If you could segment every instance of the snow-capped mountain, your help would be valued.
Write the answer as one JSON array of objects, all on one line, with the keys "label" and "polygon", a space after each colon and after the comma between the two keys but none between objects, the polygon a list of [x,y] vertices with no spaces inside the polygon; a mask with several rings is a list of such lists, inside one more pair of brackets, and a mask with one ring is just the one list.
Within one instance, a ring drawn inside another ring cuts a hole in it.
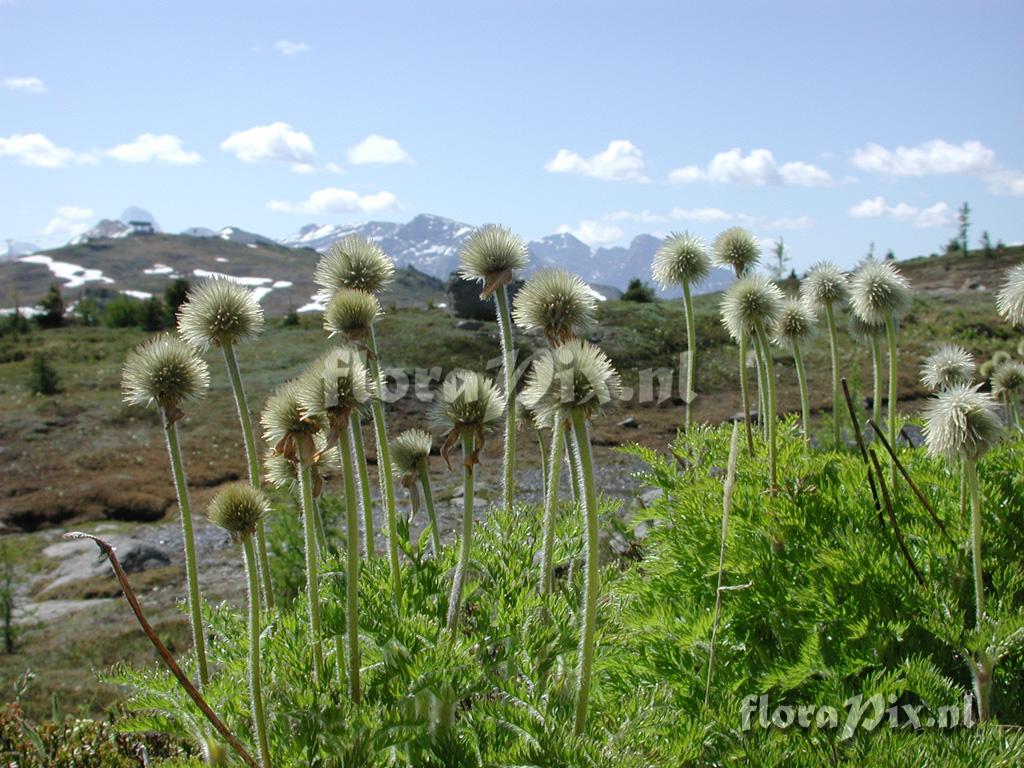
[{"label": "snow-capped mountain", "polygon": [[34,253],[39,250],[39,246],[28,242],[10,240],[0,245],[0,262],[11,260]]},{"label": "snow-capped mountain", "polygon": [[146,210],[136,206],[128,206],[118,219],[102,219],[92,228],[72,239],[68,244],[73,245],[85,243],[95,239],[110,238],[121,238],[129,236],[136,232],[138,227],[148,225],[150,233],[158,233],[162,231],[154,216]]},{"label": "snow-capped mountain", "polygon": [[249,246],[266,245],[275,245],[277,242],[270,238],[235,227],[228,226],[218,231],[212,236],[225,240]]}]

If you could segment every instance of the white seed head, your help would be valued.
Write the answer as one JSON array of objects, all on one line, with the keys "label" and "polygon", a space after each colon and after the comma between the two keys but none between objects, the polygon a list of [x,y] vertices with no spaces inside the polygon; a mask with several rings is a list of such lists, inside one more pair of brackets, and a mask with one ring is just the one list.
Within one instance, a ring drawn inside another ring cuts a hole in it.
[{"label": "white seed head", "polygon": [[815,311],[823,310],[829,306],[841,305],[847,296],[848,286],[848,277],[833,261],[820,261],[812,266],[800,287],[801,298]]},{"label": "white seed head", "polygon": [[500,420],[504,412],[504,406],[501,394],[490,379],[476,372],[464,370],[452,370],[445,379],[437,395],[432,411],[432,420],[438,426],[449,430],[480,429],[491,426]]},{"label": "white seed head", "polygon": [[998,442],[1003,432],[1003,426],[996,412],[996,403],[992,396],[978,391],[978,386],[961,385],[939,393],[928,403],[923,412],[926,423],[924,428],[927,450],[931,455],[944,457],[952,461],[961,458],[976,461]]},{"label": "white seed head", "polygon": [[201,283],[189,291],[185,301],[179,309],[177,323],[179,334],[189,343],[201,350],[226,343],[237,344],[255,337],[263,327],[264,318],[262,309],[250,289],[227,278],[215,277]]},{"label": "white seed head", "polygon": [[530,278],[516,294],[514,302],[513,317],[517,325],[526,330],[542,328],[549,339],[560,342],[581,334],[594,325],[597,306],[596,298],[588,285],[577,276],[560,269],[541,270]]},{"label": "white seed head", "polygon": [[403,432],[391,441],[390,452],[394,471],[399,477],[418,470],[428,462],[432,444],[432,436],[427,432],[420,429],[410,429]]},{"label": "white seed head", "polygon": [[1024,264],[1019,264],[1007,270],[1005,280],[997,295],[996,304],[998,312],[1006,321],[1015,326],[1024,326]]},{"label": "white seed head", "polygon": [[787,299],[782,304],[774,324],[773,333],[776,343],[781,344],[804,340],[813,334],[815,322],[814,314],[804,302],[794,299]]},{"label": "white seed head", "polygon": [[373,294],[360,290],[346,288],[337,291],[326,306],[323,317],[324,327],[331,335],[340,334],[351,340],[362,338],[368,334],[376,317],[382,313],[379,302]]},{"label": "white seed head", "polygon": [[307,435],[311,441],[320,430],[323,424],[319,418],[307,415],[299,398],[299,385],[297,380],[291,380],[280,386],[267,400],[260,417],[265,439],[270,445],[275,447],[288,438],[301,438]]},{"label": "white seed head", "polygon": [[196,350],[175,336],[168,334],[162,334],[151,339],[135,349],[128,355],[123,366],[122,381],[123,399],[129,404],[147,406],[154,403],[163,408],[173,408],[182,402],[203,397],[209,384],[209,372],[206,362],[200,358]]},{"label": "white seed head", "polygon": [[757,239],[748,231],[739,227],[732,227],[719,234],[712,245],[712,262],[718,266],[731,267],[738,277],[751,271],[756,265],[760,259],[761,249]]},{"label": "white seed head", "polygon": [[720,306],[723,323],[734,338],[739,338],[742,332],[753,333],[756,324],[761,324],[767,333],[771,328],[779,314],[784,297],[783,293],[773,281],[761,275],[749,274],[734,282],[725,292]]},{"label": "white seed head", "polygon": [[921,376],[922,383],[927,387],[933,390],[945,390],[957,386],[970,384],[973,379],[975,368],[975,363],[972,355],[957,344],[943,344],[926,359],[922,367]]},{"label": "white seed head", "polygon": [[538,423],[550,425],[578,410],[588,418],[600,410],[603,406],[619,397],[621,386],[619,376],[603,351],[589,342],[577,338],[553,349],[542,351],[534,362],[522,394],[523,405],[534,412]]},{"label": "white seed head", "polygon": [[229,485],[215,496],[207,509],[206,516],[209,521],[227,531],[234,537],[255,533],[259,523],[270,513],[270,505],[263,492],[253,488],[247,483],[240,482]]},{"label": "white seed head", "polygon": [[322,295],[330,296],[342,289],[358,290],[373,294],[379,293],[394,280],[395,264],[377,244],[356,235],[352,235],[332,245],[328,252],[321,257],[314,271],[314,281],[323,288]]},{"label": "white seed head", "polygon": [[709,275],[711,264],[706,242],[698,236],[686,232],[670,234],[655,254],[652,265],[652,276],[655,282],[664,289],[674,286],[699,283]]},{"label": "white seed head", "polygon": [[370,381],[367,367],[358,351],[350,346],[335,347],[313,363],[298,379],[295,393],[303,414],[308,417],[316,417],[334,414],[359,412],[371,399]]},{"label": "white seed head", "polygon": [[1024,392],[1024,364],[1012,360],[995,367],[991,379],[993,395],[1008,394],[1012,396],[1018,396]]},{"label": "white seed head", "polygon": [[465,243],[461,252],[459,273],[465,280],[474,280],[486,283],[492,280],[498,275],[527,267],[528,261],[528,250],[523,240],[506,227],[495,225],[487,225],[477,229]]},{"label": "white seed head", "polygon": [[851,306],[860,319],[871,324],[884,324],[887,318],[900,316],[910,304],[910,295],[909,284],[899,271],[888,261],[868,260],[854,274],[850,283]]}]

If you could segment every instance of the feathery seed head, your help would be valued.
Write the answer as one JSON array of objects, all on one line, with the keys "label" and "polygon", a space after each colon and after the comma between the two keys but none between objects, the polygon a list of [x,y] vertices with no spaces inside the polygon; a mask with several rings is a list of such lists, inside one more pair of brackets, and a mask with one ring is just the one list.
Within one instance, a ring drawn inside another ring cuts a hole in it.
[{"label": "feathery seed head", "polygon": [[712,246],[712,262],[719,266],[731,267],[737,276],[741,276],[751,271],[759,261],[761,250],[759,243],[750,232],[740,227],[732,227],[719,234]]},{"label": "feathery seed head", "polygon": [[711,264],[706,243],[702,238],[689,232],[675,233],[669,235],[655,254],[652,265],[652,276],[655,282],[665,289],[673,286],[698,283],[708,276]]},{"label": "feathery seed head", "polygon": [[1024,364],[1012,360],[995,367],[991,381],[993,394],[1000,395],[1005,393],[1013,396],[1017,396],[1024,392]]},{"label": "feathery seed head", "polygon": [[209,383],[209,374],[206,362],[200,358],[196,350],[175,336],[168,334],[160,334],[133,350],[127,357],[123,366],[122,381],[123,399],[129,404],[146,406],[155,402],[160,408],[173,409],[180,403],[203,396]]},{"label": "feathery seed head", "polygon": [[463,279],[484,283],[482,297],[488,298],[495,289],[510,282],[514,270],[525,268],[528,263],[528,250],[522,239],[508,228],[496,225],[486,225],[476,230],[465,243],[461,252],[459,273]]},{"label": "feathery seed head", "polygon": [[926,359],[922,367],[921,378],[923,384],[933,390],[943,390],[958,386],[970,384],[973,378],[975,367],[973,356],[959,345],[953,344],[945,344],[941,346]]},{"label": "feathery seed head", "polygon": [[768,278],[758,274],[748,274],[735,282],[727,289],[721,303],[721,311],[723,323],[734,338],[739,338],[742,331],[752,332],[757,324],[761,324],[766,330],[772,326],[779,314],[784,297],[782,292],[775,283]]},{"label": "feathery seed head", "polygon": [[316,448],[315,436],[322,428],[321,418],[306,413],[299,398],[300,387],[297,380],[291,380],[280,386],[268,399],[261,414],[260,420],[264,430],[264,438],[275,450],[291,460],[298,459],[307,464],[311,462]]},{"label": "feathery seed head", "polygon": [[851,306],[860,319],[871,324],[884,324],[887,318],[899,316],[910,305],[910,295],[909,284],[899,271],[888,261],[868,260],[854,274],[850,283]]},{"label": "feathery seed head", "polygon": [[392,462],[395,473],[401,476],[418,471],[428,461],[432,445],[432,437],[428,432],[418,429],[410,429],[403,432],[393,439],[390,445]]},{"label": "feathery seed head", "polygon": [[551,424],[575,411],[580,411],[588,418],[598,411],[606,404],[618,398],[621,388],[619,376],[604,352],[590,342],[577,339],[550,350],[543,350],[533,364],[522,395],[523,404],[534,413],[540,423]]},{"label": "feathery seed head", "polygon": [[830,306],[842,303],[847,294],[847,275],[832,261],[820,261],[812,266],[800,287],[801,297],[813,310],[818,311]]},{"label": "feathery seed head", "polygon": [[942,456],[952,461],[961,458],[975,462],[999,441],[1004,428],[995,410],[996,404],[991,395],[978,391],[979,385],[959,385],[937,394],[924,409],[925,424],[924,431],[928,453],[934,456]]},{"label": "feathery seed head", "polygon": [[884,324],[877,324],[865,322],[854,312],[849,313],[848,331],[852,338],[859,344],[865,344],[885,338],[886,333],[886,329]]},{"label": "feathery seed head", "polygon": [[1012,359],[1010,353],[1004,350],[999,350],[994,352],[991,358],[993,365],[993,369],[1000,367]]},{"label": "feathery seed head", "polygon": [[978,371],[979,377],[983,380],[988,380],[991,376],[995,369],[995,365],[992,359],[984,362],[979,366]]},{"label": "feathery seed head", "polygon": [[577,276],[560,269],[541,270],[530,278],[516,294],[514,304],[513,316],[515,323],[525,330],[540,327],[553,343],[560,343],[584,332],[594,324],[597,302],[589,286]]},{"label": "feathery seed head", "polygon": [[394,263],[379,246],[357,235],[352,235],[332,245],[328,252],[321,257],[314,271],[314,281],[324,289],[322,293],[329,296],[342,289],[358,290],[373,294],[379,293],[393,281],[395,270]]},{"label": "feathery seed head", "polygon": [[368,369],[358,351],[350,346],[341,346],[331,350],[314,362],[297,380],[296,395],[304,415],[315,417],[330,414],[357,412],[371,399]]},{"label": "feathery seed head", "polygon": [[439,391],[432,410],[432,421],[440,427],[455,431],[483,429],[492,425],[501,419],[504,412],[503,398],[491,380],[476,372],[464,370],[452,370],[445,379]]},{"label": "feathery seed head", "polygon": [[805,303],[795,299],[788,299],[783,302],[773,328],[776,343],[800,341],[812,335],[815,321],[813,312],[807,307]]},{"label": "feathery seed head", "polygon": [[298,475],[295,463],[272,449],[268,449],[265,453],[263,459],[264,479],[276,488],[287,489],[295,488],[298,483]]},{"label": "feathery seed head", "polygon": [[373,294],[360,290],[344,288],[337,291],[330,300],[324,311],[324,327],[331,335],[342,334],[349,340],[357,340],[365,337],[369,332],[376,317],[382,313],[379,302]]},{"label": "feathery seed head", "polygon": [[209,505],[206,515],[209,521],[229,532],[234,539],[255,533],[259,524],[269,513],[270,507],[267,499],[263,492],[253,488],[247,483],[232,483],[217,494]]},{"label": "feathery seed head", "polygon": [[1016,326],[1024,326],[1024,264],[1018,264],[1007,271],[1005,280],[997,295],[996,304],[999,314],[1010,324]]},{"label": "feathery seed head", "polygon": [[189,291],[185,301],[179,309],[177,323],[179,334],[190,344],[201,350],[226,343],[235,344],[243,342],[258,335],[264,323],[263,311],[250,289],[226,277],[214,277],[203,282]]}]

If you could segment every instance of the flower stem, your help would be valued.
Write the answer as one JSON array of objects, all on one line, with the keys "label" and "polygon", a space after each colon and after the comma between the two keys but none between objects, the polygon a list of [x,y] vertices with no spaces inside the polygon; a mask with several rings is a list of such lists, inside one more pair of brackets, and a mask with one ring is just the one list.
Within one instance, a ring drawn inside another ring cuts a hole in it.
[{"label": "flower stem", "polygon": [[299,476],[301,491],[307,585],[307,597],[309,608],[310,641],[313,651],[313,668],[314,682],[323,682],[323,655],[320,625],[318,558],[315,528],[315,509],[312,491],[311,468],[300,464]]},{"label": "flower stem", "polygon": [[839,415],[841,410],[840,391],[840,373],[838,343],[838,336],[833,305],[830,301],[825,306],[829,337],[832,372],[833,398],[832,418],[833,422],[833,443],[835,448],[839,449],[841,445],[840,420]]},{"label": "flower stem", "polygon": [[739,340],[739,374],[747,444],[749,456],[754,457],[754,447],[751,423],[749,390],[747,376],[747,365],[748,341],[746,331],[741,330]]},{"label": "flower stem", "polygon": [[764,352],[764,376],[766,385],[765,398],[768,412],[767,418],[770,476],[770,488],[774,490],[777,486],[777,433],[776,400],[773,361],[767,338],[762,322],[758,320],[755,325],[755,330],[761,346]]},{"label": "flower stem", "polygon": [[258,566],[251,533],[244,533],[241,539],[248,585],[249,609],[249,662],[248,666],[250,691],[254,729],[258,743],[262,768],[271,768],[271,760],[262,695],[260,657],[260,592],[257,575]]},{"label": "flower stem", "polygon": [[767,419],[768,407],[767,400],[768,386],[766,381],[765,350],[759,333],[755,330],[753,338],[757,373],[759,426],[763,438],[767,439],[768,433]]},{"label": "flower stem", "polygon": [[368,363],[374,391],[372,401],[372,407],[375,429],[377,456],[378,479],[385,502],[387,518],[387,542],[395,606],[401,606],[402,586],[399,559],[395,493],[387,434],[387,430],[382,399],[382,385],[379,368],[377,347],[374,330],[372,328],[366,342],[369,348]]},{"label": "flower stem", "polygon": [[[898,394],[898,351],[896,343],[896,336],[894,319],[891,313],[886,318],[887,345],[889,352],[889,395],[887,417],[888,415],[888,428],[890,445],[897,450],[897,416]],[[896,491],[897,477],[897,470],[894,456],[890,456],[890,483],[894,496]]]},{"label": "flower stem", "polygon": [[421,486],[429,522],[431,529],[431,542],[434,557],[436,558],[440,556],[442,546],[431,487],[428,467],[426,461],[419,467],[419,479]]},{"label": "flower stem", "polygon": [[696,396],[695,388],[696,342],[695,320],[689,281],[683,280],[683,289],[684,308],[686,317],[687,337],[687,356],[686,389],[684,396],[685,408],[685,419],[684,423],[686,430],[689,430],[691,423],[692,402]]},{"label": "flower stem", "polygon": [[542,537],[540,593],[545,596],[551,592],[553,581],[553,554],[559,495],[560,478],[565,452],[565,429],[557,422],[553,430],[550,449],[548,482],[546,488]]},{"label": "flower stem", "polygon": [[448,607],[446,626],[453,634],[457,628],[460,612],[462,595],[472,538],[474,506],[474,468],[470,460],[474,450],[474,437],[471,431],[465,431],[462,435],[464,463],[464,506],[459,558],[455,572]]},{"label": "flower stem", "polygon": [[358,414],[352,414],[350,420],[355,460],[361,494],[360,503],[363,518],[364,536],[364,552],[367,560],[375,558],[374,528],[372,496],[362,431]]},{"label": "flower stem", "polygon": [[873,419],[878,424],[883,424],[882,413],[883,392],[882,375],[882,364],[883,366],[881,346],[877,337],[872,336],[870,342],[873,365]]},{"label": "flower stem", "polygon": [[[971,505],[972,560],[975,595],[975,629],[980,632],[982,627],[985,613],[985,605],[982,552],[982,517],[980,487],[975,461],[965,458],[962,462],[969,492]],[[991,690],[994,662],[984,650],[980,661],[971,663],[980,720],[988,720],[990,715]]]},{"label": "flower stem", "polygon": [[575,450],[579,459],[584,496],[583,506],[585,525],[586,547],[585,565],[586,569],[584,606],[579,649],[578,687],[575,711],[574,732],[578,736],[584,732],[587,716],[594,654],[599,584],[599,550],[597,506],[590,441],[583,413],[577,409],[571,413]]},{"label": "flower stem", "polygon": [[505,446],[503,469],[503,503],[506,509],[511,509],[515,495],[516,418],[515,379],[515,354],[513,346],[507,287],[503,284],[494,293],[499,324],[503,363],[503,372],[506,403]]},{"label": "flower stem", "polygon": [[180,509],[186,566],[186,575],[188,594],[188,607],[194,647],[196,655],[201,689],[209,683],[209,678],[205,647],[205,638],[200,608],[200,598],[190,500],[178,439],[176,423],[170,422],[164,409],[163,415],[166,440]]},{"label": "flower stem", "polygon": [[[255,489],[261,488],[261,478],[258,455],[256,449],[251,416],[232,343],[228,340],[224,340],[221,345],[232,388],[243,436],[247,460],[248,473],[251,486]],[[268,610],[274,610],[275,602],[265,535],[264,524],[260,521],[257,527],[255,536],[259,570],[262,587],[263,600]]]},{"label": "flower stem", "polygon": [[[581,504],[582,496],[582,492],[580,486],[580,479],[578,461],[575,451],[571,450],[567,450],[568,462],[571,478],[571,486],[574,504]],[[567,440],[572,428],[570,423],[566,423],[564,430],[563,441]]]},{"label": "flower stem", "polygon": [[792,339],[792,346],[801,399],[801,415],[803,436],[806,445],[810,446],[810,424],[808,391],[806,377],[806,372],[798,340]]},{"label": "flower stem", "polygon": [[547,490],[547,485],[549,478],[549,464],[548,449],[542,429],[535,425],[534,428],[537,439],[541,464],[542,494],[546,497]]},{"label": "flower stem", "polygon": [[348,644],[348,679],[349,693],[353,702],[358,703],[361,697],[360,684],[360,653],[358,629],[358,584],[360,565],[358,535],[358,518],[356,510],[356,482],[352,462],[352,449],[349,432],[341,429],[339,440],[339,452],[341,460],[345,490],[347,533],[346,576],[346,625]]}]

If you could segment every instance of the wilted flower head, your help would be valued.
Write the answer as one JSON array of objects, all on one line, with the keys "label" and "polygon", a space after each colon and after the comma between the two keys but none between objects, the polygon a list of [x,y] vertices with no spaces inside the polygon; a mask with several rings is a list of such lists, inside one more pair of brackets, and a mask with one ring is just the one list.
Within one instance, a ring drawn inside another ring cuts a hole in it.
[{"label": "wilted flower head", "polygon": [[199,356],[195,349],[171,334],[160,334],[135,349],[129,354],[123,366],[122,381],[123,399],[129,404],[146,406],[155,402],[161,408],[173,410],[180,403],[203,396],[209,383],[208,365]]},{"label": "wilted flower head", "polygon": [[784,295],[774,282],[762,275],[750,274],[738,280],[726,290],[721,303],[721,311],[724,324],[734,338],[739,338],[742,332],[751,332],[759,322],[766,329],[774,323],[780,311]]},{"label": "wilted flower head", "polygon": [[1019,326],[1024,325],[1024,264],[1018,264],[1007,271],[1005,280],[997,295],[996,304],[999,313],[1009,324]]},{"label": "wilted flower head", "polygon": [[840,304],[845,298],[847,294],[847,275],[832,261],[820,261],[812,266],[800,287],[801,296],[808,306],[816,311],[831,305]]},{"label": "wilted flower head", "polygon": [[260,521],[269,514],[270,506],[263,492],[253,488],[247,483],[235,483],[228,486],[217,494],[209,505],[206,515],[211,522],[232,534],[233,538],[255,533]]},{"label": "wilted flower head", "polygon": [[782,304],[774,325],[774,336],[777,343],[800,341],[812,335],[814,328],[814,315],[804,302],[793,299],[787,299]]},{"label": "wilted flower head", "polygon": [[460,255],[460,264],[459,273],[464,279],[483,283],[482,297],[487,298],[499,287],[511,282],[513,271],[527,267],[528,259],[528,250],[522,239],[506,227],[495,225],[487,225],[476,230],[464,245]]},{"label": "wilted flower head", "polygon": [[328,252],[321,257],[314,271],[314,281],[323,287],[322,295],[329,296],[342,289],[351,289],[376,294],[380,292],[391,283],[394,277],[395,267],[393,262],[378,245],[356,235],[352,235],[332,245]]},{"label": "wilted flower head", "polygon": [[559,343],[580,334],[593,325],[597,306],[595,297],[589,286],[577,276],[560,269],[541,270],[530,278],[516,294],[513,315],[516,324],[525,330],[541,327],[552,343]]},{"label": "wilted flower head", "polygon": [[761,251],[760,246],[755,237],[748,231],[739,227],[732,227],[719,234],[712,245],[712,260],[718,266],[732,267],[737,276],[741,276],[752,270],[759,260]]},{"label": "wilted flower head", "polygon": [[418,429],[410,429],[403,432],[393,439],[390,445],[390,450],[393,467],[396,474],[401,475],[406,475],[417,472],[428,461],[432,445],[432,437],[428,432]]},{"label": "wilted flower head", "polygon": [[618,398],[621,389],[620,378],[605,353],[590,342],[576,339],[551,350],[542,351],[533,364],[522,395],[523,404],[534,412],[539,421],[550,424],[574,411],[582,411],[585,417],[590,417],[608,403]]},{"label": "wilted flower head", "polygon": [[973,378],[975,367],[973,356],[959,345],[953,344],[945,344],[941,346],[926,359],[922,367],[921,378],[923,384],[927,387],[934,390],[943,390],[958,386],[970,384]]},{"label": "wilted flower head", "polygon": [[327,305],[324,312],[324,328],[332,335],[341,334],[352,341],[365,337],[369,332],[376,317],[382,312],[379,302],[375,296],[362,290],[342,289],[336,292]]},{"label": "wilted flower head", "polygon": [[978,386],[960,385],[939,393],[924,409],[925,425],[924,431],[928,453],[934,456],[943,456],[950,460],[961,458],[976,461],[998,442],[1002,434],[1002,424],[995,410],[996,404],[990,394],[978,392]]},{"label": "wilted flower head", "polygon": [[293,461],[300,460],[304,464],[310,464],[316,451],[315,436],[321,429],[322,423],[319,417],[310,415],[304,410],[299,398],[299,384],[295,379],[282,385],[268,398],[260,417],[265,439],[280,454]]},{"label": "wilted flower head", "polygon": [[887,318],[899,316],[910,303],[909,283],[889,261],[868,260],[853,275],[850,286],[851,304],[854,311],[863,321],[873,324],[884,324]]},{"label": "wilted flower head", "polygon": [[886,329],[884,324],[868,323],[861,319],[854,311],[849,314],[848,331],[852,338],[857,342],[861,344],[868,344],[872,341],[884,338],[886,334]]},{"label": "wilted flower head", "polygon": [[476,372],[465,370],[452,370],[445,379],[437,395],[432,412],[433,423],[450,430],[475,429],[487,427],[500,420],[504,412],[503,397],[490,379]]},{"label": "wilted flower head", "polygon": [[203,282],[189,291],[185,302],[179,307],[177,324],[179,333],[186,341],[199,349],[204,349],[226,343],[233,344],[243,342],[258,335],[263,325],[263,311],[250,289],[225,277],[214,277]]},{"label": "wilted flower head", "polygon": [[350,346],[335,347],[315,361],[297,380],[296,395],[304,414],[311,416],[345,413],[359,410],[371,399],[371,393],[367,367],[358,351]]},{"label": "wilted flower head", "polygon": [[1005,393],[1012,395],[1018,395],[1024,392],[1024,364],[1012,360],[995,367],[991,381],[993,394],[998,395]]},{"label": "wilted flower head", "polygon": [[652,266],[652,278],[664,289],[678,285],[698,283],[708,275],[711,264],[706,243],[698,236],[685,232],[670,234],[655,254]]}]

